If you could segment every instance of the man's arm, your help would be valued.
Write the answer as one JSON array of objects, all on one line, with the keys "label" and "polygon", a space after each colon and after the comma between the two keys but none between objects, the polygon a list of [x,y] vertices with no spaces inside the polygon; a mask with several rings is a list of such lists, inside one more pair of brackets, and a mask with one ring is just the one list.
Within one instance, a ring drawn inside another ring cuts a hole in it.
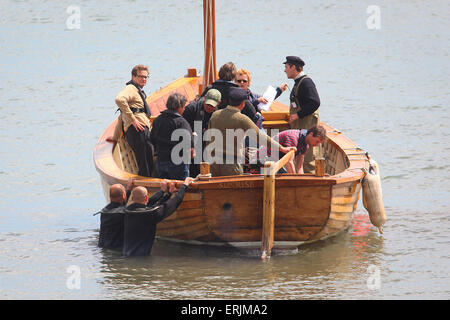
[{"label": "man's arm", "polygon": [[276,99],[286,90],[288,86],[287,83],[283,83],[283,84],[276,88],[276,95],[274,99]]},{"label": "man's arm", "polygon": [[151,197],[149,199],[147,203],[147,206],[150,207],[154,205],[158,202],[165,202],[170,196],[169,190],[168,187],[168,183],[166,180],[162,180],[160,185],[162,189],[157,192]]},{"label": "man's arm", "polygon": [[258,136],[259,144],[265,146],[269,147],[269,145],[272,150],[281,150],[282,146],[276,141],[267,135],[256,126],[256,124],[247,117],[242,117],[241,119],[241,123],[240,127],[245,131],[250,130],[254,130]]},{"label": "man's arm", "polygon": [[294,165],[294,161],[293,160],[289,160],[291,161],[287,162],[285,166],[288,173],[296,173],[296,169]]},{"label": "man's arm", "polygon": [[194,124],[196,113],[195,105],[196,101],[193,101],[187,105],[184,112],[183,111],[182,117],[186,119],[186,120],[189,124],[192,130],[194,130]]},{"label": "man's arm", "polygon": [[[279,144],[278,142],[267,135],[262,131],[251,121],[246,121],[245,126],[246,130],[251,129],[256,130],[256,131],[258,135],[259,144],[270,148],[272,154],[278,150],[283,153],[287,153],[291,150],[292,150],[296,151],[296,147],[285,147]],[[263,144],[266,143],[265,145]]]},{"label": "man's arm", "polygon": [[147,203],[147,207],[148,205],[149,207],[153,205],[165,195],[165,193],[161,190],[158,191],[150,197]]},{"label": "man's arm", "polygon": [[178,191],[164,203],[158,209],[156,213],[156,222],[159,222],[171,215],[172,213],[176,211],[176,210],[183,200],[184,196],[189,184],[195,179],[188,177],[187,177],[182,185]]},{"label": "man's arm", "polygon": [[298,155],[295,159],[296,169],[295,167],[296,173],[302,174],[304,173],[303,169],[304,155],[304,154],[302,155]]}]

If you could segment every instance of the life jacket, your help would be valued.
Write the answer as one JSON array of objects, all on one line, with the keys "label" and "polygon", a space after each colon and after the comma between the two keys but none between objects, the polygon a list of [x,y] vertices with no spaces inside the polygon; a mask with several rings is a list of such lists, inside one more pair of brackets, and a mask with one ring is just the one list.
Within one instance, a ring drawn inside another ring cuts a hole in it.
[{"label": "life jacket", "polygon": [[301,84],[304,79],[308,78],[308,76],[307,75],[303,75],[298,82],[294,87],[291,92],[290,97],[290,114],[294,114],[299,112],[300,110],[301,112],[301,107],[298,94],[299,88]]}]

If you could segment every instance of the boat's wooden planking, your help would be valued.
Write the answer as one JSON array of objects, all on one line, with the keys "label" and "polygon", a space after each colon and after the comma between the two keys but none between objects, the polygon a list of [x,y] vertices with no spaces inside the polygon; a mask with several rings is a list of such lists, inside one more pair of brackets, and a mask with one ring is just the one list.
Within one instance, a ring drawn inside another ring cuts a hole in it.
[{"label": "boat's wooden planking", "polygon": [[310,240],[321,240],[335,235],[351,226],[353,214],[356,209],[359,198],[361,187],[360,181],[355,181],[334,185],[331,189],[331,204],[329,218],[326,224],[322,230],[311,238]]},{"label": "boat's wooden planking", "polygon": [[[222,190],[218,189],[202,190],[203,201],[193,200],[185,200],[175,214],[160,223],[158,227],[158,236],[171,237],[187,240],[201,240],[200,238],[209,237],[221,242],[254,241],[260,241],[261,237],[262,215],[262,188],[246,188],[242,189]],[[288,241],[294,239],[298,241],[307,241],[322,229],[327,224],[330,208],[331,186],[310,186],[309,187],[287,188],[278,188],[276,192],[275,241]]]}]

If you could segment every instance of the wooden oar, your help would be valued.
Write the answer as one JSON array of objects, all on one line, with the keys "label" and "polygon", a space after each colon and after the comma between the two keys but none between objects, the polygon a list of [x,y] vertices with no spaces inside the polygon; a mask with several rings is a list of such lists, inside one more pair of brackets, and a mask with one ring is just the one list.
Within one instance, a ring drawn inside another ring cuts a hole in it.
[{"label": "wooden oar", "polygon": [[[159,188],[161,184],[161,180],[162,181],[166,179],[152,178],[151,179],[153,180],[134,180],[133,182],[135,186],[143,186],[153,188]],[[210,169],[210,164],[206,162],[201,162],[200,167],[200,174],[192,181],[195,182],[199,180],[207,180],[211,178]],[[178,188],[183,184],[183,180],[172,180],[176,182],[176,187]]]},{"label": "wooden oar", "polygon": [[264,201],[263,208],[263,224],[262,229],[261,252],[261,259],[263,260],[267,257],[271,257],[271,252],[274,240],[274,229],[275,207],[275,174],[294,156],[295,150],[291,150],[275,163],[271,161],[266,162],[264,166],[264,178],[263,201]]}]

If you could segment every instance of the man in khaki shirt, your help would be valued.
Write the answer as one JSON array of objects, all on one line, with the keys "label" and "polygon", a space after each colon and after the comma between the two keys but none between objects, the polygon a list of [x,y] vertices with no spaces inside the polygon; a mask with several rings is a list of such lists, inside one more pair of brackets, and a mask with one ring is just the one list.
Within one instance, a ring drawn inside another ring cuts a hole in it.
[{"label": "man in khaki shirt", "polygon": [[149,120],[151,115],[150,110],[145,100],[146,95],[142,88],[147,84],[149,76],[149,71],[147,66],[141,65],[137,65],[132,70],[132,79],[127,83],[125,88],[117,95],[115,101],[121,112],[112,141],[117,141],[123,131],[127,142],[134,151],[139,170],[138,175],[150,177],[153,169],[153,147],[150,140],[150,131],[151,125]]},{"label": "man in khaki shirt", "polygon": [[[240,88],[231,88],[229,92],[229,104],[226,108],[214,112],[209,123],[209,127],[206,139],[213,140],[206,148],[205,152],[207,157],[210,151],[214,160],[211,163],[211,172],[213,176],[222,176],[243,174],[244,152],[244,134],[240,134],[239,130],[248,134],[252,134],[254,138],[257,138],[260,144],[266,143],[271,145],[271,148],[278,148],[280,152],[287,153],[292,149],[296,150],[296,147],[284,147],[265,134],[254,124],[252,120],[241,112],[245,105],[245,101],[247,98],[247,93]],[[217,137],[215,134],[220,134],[222,139],[222,145],[216,141]],[[219,130],[213,133],[212,129]]]}]

